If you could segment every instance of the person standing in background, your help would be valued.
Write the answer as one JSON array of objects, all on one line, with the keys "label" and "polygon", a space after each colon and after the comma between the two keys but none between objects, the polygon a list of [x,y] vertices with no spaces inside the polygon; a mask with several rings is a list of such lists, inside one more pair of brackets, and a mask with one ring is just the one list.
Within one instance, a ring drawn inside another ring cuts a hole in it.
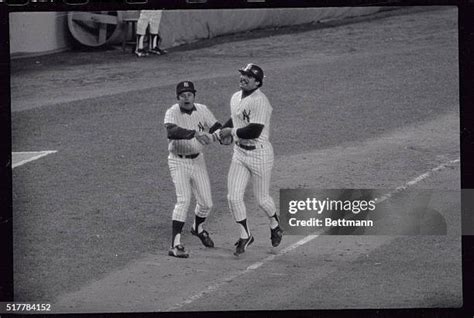
[{"label": "person standing in background", "polygon": [[[135,54],[139,57],[147,56],[149,52],[150,53],[159,55],[163,55],[167,53],[166,51],[159,48],[160,37],[159,34],[159,28],[162,16],[162,10],[141,10],[139,18],[137,22],[137,37]],[[144,49],[144,40],[147,33],[149,27],[149,47],[148,51]]]}]

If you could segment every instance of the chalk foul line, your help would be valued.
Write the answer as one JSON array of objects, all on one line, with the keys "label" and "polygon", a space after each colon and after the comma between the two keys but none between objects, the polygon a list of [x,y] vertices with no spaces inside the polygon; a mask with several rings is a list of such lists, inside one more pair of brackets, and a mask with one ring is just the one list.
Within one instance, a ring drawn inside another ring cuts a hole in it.
[{"label": "chalk foul line", "polygon": [[29,162],[33,161],[50,154],[58,152],[55,150],[51,150],[53,151],[47,151],[27,152],[12,152],[12,162],[13,160],[12,168],[15,168]]},{"label": "chalk foul line", "polygon": [[[282,256],[311,241],[320,236],[322,234],[311,234],[279,251],[278,253],[271,255],[258,262],[252,264],[245,269],[238,272],[234,273],[211,285],[202,291],[167,309],[164,311],[175,311],[215,291],[224,285],[231,282],[235,279],[245,275],[256,270],[266,263],[271,261],[278,257]],[[452,165],[459,163],[461,159],[455,159],[440,165],[407,182],[403,185],[388,193],[376,199],[377,204],[387,200],[395,194],[404,191],[418,183],[430,177],[434,173],[444,169]]]},{"label": "chalk foul line", "polygon": [[455,159],[440,165],[417,177],[407,182],[403,185],[397,188],[391,192],[381,196],[380,198],[375,198],[376,204],[378,204],[390,198],[394,195],[398,193],[402,192],[406,190],[412,186],[428,178],[434,173],[444,169],[448,167],[449,166],[456,164],[460,162],[460,159]]}]

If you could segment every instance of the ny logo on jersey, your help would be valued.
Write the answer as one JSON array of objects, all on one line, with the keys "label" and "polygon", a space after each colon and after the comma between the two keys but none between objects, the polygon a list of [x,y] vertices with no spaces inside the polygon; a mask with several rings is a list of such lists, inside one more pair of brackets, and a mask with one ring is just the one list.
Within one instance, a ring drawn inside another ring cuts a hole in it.
[{"label": "ny logo on jersey", "polygon": [[205,129],[204,125],[200,122],[198,124],[199,131],[201,132],[205,130]]},{"label": "ny logo on jersey", "polygon": [[243,114],[243,119],[244,121],[247,120],[245,121],[250,122],[250,112],[251,114],[250,110],[246,111],[248,110],[244,110],[242,114]]}]

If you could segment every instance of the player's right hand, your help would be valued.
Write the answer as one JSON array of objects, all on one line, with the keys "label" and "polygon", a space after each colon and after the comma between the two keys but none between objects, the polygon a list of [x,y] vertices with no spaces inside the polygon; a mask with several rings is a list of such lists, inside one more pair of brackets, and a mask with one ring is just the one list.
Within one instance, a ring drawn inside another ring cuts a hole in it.
[{"label": "player's right hand", "polygon": [[195,137],[201,144],[206,145],[210,144],[211,143],[213,139],[211,135],[209,133],[203,132],[197,132],[195,135]]},{"label": "player's right hand", "polygon": [[223,139],[229,136],[232,136],[232,128],[227,128],[229,127],[221,129],[219,133],[220,139]]}]

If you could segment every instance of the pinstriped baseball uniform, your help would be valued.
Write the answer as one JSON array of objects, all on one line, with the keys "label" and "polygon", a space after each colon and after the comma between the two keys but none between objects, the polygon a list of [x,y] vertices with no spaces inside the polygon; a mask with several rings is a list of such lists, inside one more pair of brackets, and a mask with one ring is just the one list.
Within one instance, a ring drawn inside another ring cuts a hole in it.
[{"label": "pinstriped baseball uniform", "polygon": [[136,33],[139,35],[145,35],[147,29],[149,25],[150,27],[150,34],[158,34],[159,32],[159,28],[162,16],[162,10],[142,10],[141,9],[139,18],[137,22],[137,28]]},{"label": "pinstriped baseball uniform", "polygon": [[[202,154],[203,146],[195,137],[191,139],[169,140],[168,150],[169,150],[168,162],[173,182],[176,188],[177,202],[174,208],[172,218],[174,220],[185,222],[187,213],[190,203],[192,194],[194,194],[197,203],[195,210],[195,214],[201,217],[207,217],[213,205],[211,194],[210,183],[203,153]],[[174,104],[171,108],[167,110],[164,120],[164,124],[174,124],[185,129],[200,131],[208,131],[209,127],[216,123],[215,117],[209,109],[203,104],[194,103],[195,109],[190,114],[181,110],[178,104]],[[199,154],[195,159],[187,158],[183,156]]]},{"label": "pinstriped baseball uniform", "polygon": [[[253,185],[253,190],[259,206],[269,217],[275,214],[276,210],[274,202],[269,193],[271,175],[274,159],[273,149],[269,140],[270,130],[270,122],[272,111],[272,107],[266,96],[258,89],[251,94],[242,99],[242,91],[236,92],[232,97],[230,102],[231,112],[231,117],[234,128],[239,129],[253,123],[265,125],[259,137],[254,139],[237,139],[229,172],[228,179],[228,200],[230,209],[234,217],[237,222],[246,219],[246,208],[244,202],[244,195],[245,189],[250,178],[252,179]],[[242,148],[238,144],[254,148],[253,150],[247,150]]]}]

